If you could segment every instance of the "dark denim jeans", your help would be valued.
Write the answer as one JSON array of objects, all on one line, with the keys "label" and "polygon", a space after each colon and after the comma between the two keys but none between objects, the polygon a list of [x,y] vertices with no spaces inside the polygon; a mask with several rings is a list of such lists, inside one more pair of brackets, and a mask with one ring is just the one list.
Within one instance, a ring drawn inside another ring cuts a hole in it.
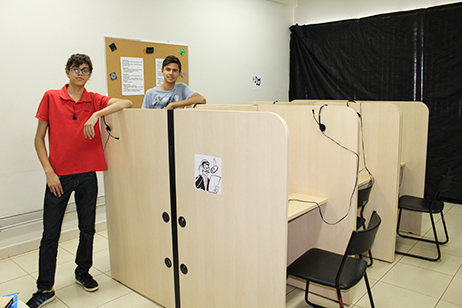
[{"label": "dark denim jeans", "polygon": [[45,194],[43,218],[43,232],[39,254],[39,276],[37,282],[38,289],[43,290],[49,290],[54,286],[57,257],[57,252],[63,219],[71,193],[75,192],[74,198],[75,200],[78,218],[78,225],[80,232],[79,243],[75,261],[77,265],[75,273],[83,273],[88,272],[92,265],[93,245],[93,241],[95,232],[96,204],[98,188],[96,173],[94,172],[61,176],[59,176],[64,193],[61,197],[55,197],[47,185]]}]

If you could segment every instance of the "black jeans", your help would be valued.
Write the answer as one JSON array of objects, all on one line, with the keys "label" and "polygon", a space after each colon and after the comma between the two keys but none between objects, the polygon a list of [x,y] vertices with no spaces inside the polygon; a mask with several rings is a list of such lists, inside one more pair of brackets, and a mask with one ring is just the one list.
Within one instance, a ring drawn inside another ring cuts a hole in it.
[{"label": "black jeans", "polygon": [[37,288],[40,290],[49,290],[54,286],[57,257],[57,252],[63,219],[71,193],[75,192],[74,198],[75,200],[78,218],[78,225],[80,232],[79,243],[75,261],[77,265],[75,273],[87,273],[92,266],[93,242],[95,232],[96,204],[98,188],[96,173],[94,172],[87,173],[60,176],[61,184],[63,188],[63,195],[59,197],[54,196],[47,185],[45,195],[43,221],[43,232],[39,254],[39,275],[37,281]]}]

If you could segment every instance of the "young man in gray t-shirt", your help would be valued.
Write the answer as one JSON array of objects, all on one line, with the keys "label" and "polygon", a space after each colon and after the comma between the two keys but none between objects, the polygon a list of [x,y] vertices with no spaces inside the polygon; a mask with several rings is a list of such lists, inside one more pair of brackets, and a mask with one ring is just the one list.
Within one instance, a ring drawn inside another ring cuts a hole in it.
[{"label": "young man in gray t-shirt", "polygon": [[170,109],[199,104],[205,104],[206,100],[203,96],[193,90],[187,85],[184,83],[176,83],[176,81],[180,75],[181,71],[181,61],[176,57],[171,55],[166,57],[163,62],[162,69],[162,73],[164,77],[164,81],[162,85],[149,89],[146,93],[142,106],[143,109]]}]

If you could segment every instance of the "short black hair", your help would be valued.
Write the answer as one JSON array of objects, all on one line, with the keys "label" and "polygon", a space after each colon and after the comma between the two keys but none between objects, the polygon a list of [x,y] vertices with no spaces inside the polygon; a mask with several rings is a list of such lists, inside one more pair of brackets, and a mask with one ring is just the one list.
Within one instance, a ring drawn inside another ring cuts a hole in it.
[{"label": "short black hair", "polygon": [[171,63],[175,63],[179,66],[179,70],[181,73],[181,63],[179,59],[176,56],[170,55],[164,59],[162,66],[162,69],[166,66]]},{"label": "short black hair", "polygon": [[86,64],[89,66],[90,74],[92,71],[92,64],[91,60],[89,56],[84,54],[73,54],[68,60],[66,66],[66,71],[68,71],[74,66],[80,67],[82,64]]}]

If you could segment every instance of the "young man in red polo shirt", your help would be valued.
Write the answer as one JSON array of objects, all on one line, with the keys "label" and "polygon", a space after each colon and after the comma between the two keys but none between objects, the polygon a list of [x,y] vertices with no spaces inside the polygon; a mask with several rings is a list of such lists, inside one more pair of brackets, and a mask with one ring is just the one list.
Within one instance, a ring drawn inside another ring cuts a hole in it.
[{"label": "young man in red polo shirt", "polygon": [[[116,112],[124,108],[132,108],[132,102],[128,100],[112,98],[95,93],[86,91],[85,85],[91,77],[92,65],[90,58],[86,55],[80,54],[74,54],[68,60],[65,70],[70,82],[59,90],[50,90],[45,93],[39,106],[36,116],[38,124],[35,140],[36,151],[45,173],[47,184],[44,201],[43,220],[43,232],[39,255],[39,275],[37,281],[38,290],[26,304],[31,308],[41,307],[55,299],[55,293],[53,287],[55,278],[57,251],[61,228],[65,212],[71,194],[73,191],[78,216],[80,235],[75,261],[77,265],[75,272],[76,282],[89,292],[98,290],[98,284],[88,272],[92,265],[93,241],[95,230],[96,202],[98,190],[96,172],[107,170],[98,121],[100,117]],[[48,132],[49,142],[49,156],[45,144],[45,136]]]}]

